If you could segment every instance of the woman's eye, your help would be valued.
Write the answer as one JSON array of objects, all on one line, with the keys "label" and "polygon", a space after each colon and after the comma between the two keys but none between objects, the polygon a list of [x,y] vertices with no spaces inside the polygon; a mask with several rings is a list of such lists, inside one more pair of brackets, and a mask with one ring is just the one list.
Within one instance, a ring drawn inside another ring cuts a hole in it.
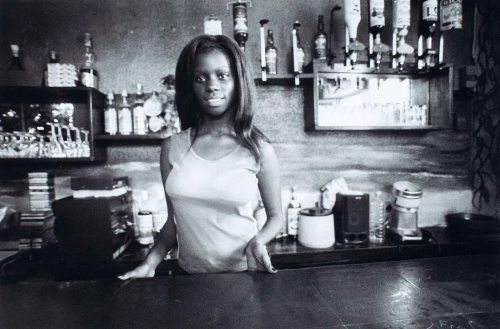
[{"label": "woman's eye", "polygon": [[205,81],[204,77],[200,76],[198,76],[194,78],[195,82],[201,82]]},{"label": "woman's eye", "polygon": [[225,73],[220,73],[219,76],[219,78],[223,80],[227,79],[228,76],[229,78],[229,74]]}]

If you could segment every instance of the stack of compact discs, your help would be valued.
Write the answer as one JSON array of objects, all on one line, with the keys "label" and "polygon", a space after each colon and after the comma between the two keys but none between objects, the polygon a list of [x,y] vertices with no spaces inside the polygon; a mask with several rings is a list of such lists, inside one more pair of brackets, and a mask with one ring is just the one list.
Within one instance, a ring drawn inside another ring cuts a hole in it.
[{"label": "stack of compact discs", "polygon": [[48,211],[52,209],[51,205],[55,198],[54,180],[54,176],[46,172],[32,172],[28,174],[29,187],[30,209],[33,211]]},{"label": "stack of compact discs", "polygon": [[35,211],[21,212],[20,217],[20,231],[19,248],[21,251],[26,250],[32,250],[39,249],[55,241],[54,226],[54,217],[53,213],[50,209],[49,211]]}]

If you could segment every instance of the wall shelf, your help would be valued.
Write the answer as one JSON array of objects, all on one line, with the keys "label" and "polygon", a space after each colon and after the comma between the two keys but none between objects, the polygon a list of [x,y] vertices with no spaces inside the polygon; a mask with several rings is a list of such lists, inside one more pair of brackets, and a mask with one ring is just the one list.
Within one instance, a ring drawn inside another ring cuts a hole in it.
[{"label": "wall shelf", "polygon": [[[295,79],[294,74],[279,74],[275,75],[267,75],[267,81],[262,81],[260,75],[254,79],[257,86],[295,86]],[[313,78],[313,73],[304,73],[299,75],[300,82],[299,86],[304,84],[311,85]]]}]

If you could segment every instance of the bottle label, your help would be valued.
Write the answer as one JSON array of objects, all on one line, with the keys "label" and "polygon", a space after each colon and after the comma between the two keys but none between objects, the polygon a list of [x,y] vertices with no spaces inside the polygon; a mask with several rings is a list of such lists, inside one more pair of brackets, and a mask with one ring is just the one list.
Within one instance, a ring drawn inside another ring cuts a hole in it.
[{"label": "bottle label", "polygon": [[134,114],[133,112],[134,118],[134,134],[137,134],[142,135],[146,134],[147,124],[146,117],[143,106],[136,106],[134,109]]},{"label": "bottle label", "polygon": [[303,69],[304,65],[305,56],[304,52],[302,48],[297,48],[297,57],[298,69],[298,73],[303,73]]},{"label": "bottle label", "polygon": [[298,233],[299,220],[299,216],[301,209],[302,208],[290,208],[287,210],[288,230],[288,234],[291,235],[297,235]]},{"label": "bottle label", "polygon": [[427,0],[422,3],[422,20],[425,21],[437,22],[438,18],[438,15],[437,0]]},{"label": "bottle label", "polygon": [[275,50],[273,49],[268,51],[267,51],[265,55],[266,59],[267,69],[267,73],[270,74],[277,74],[277,54]]},{"label": "bottle label", "polygon": [[93,88],[98,88],[98,79],[96,75],[92,72],[82,72],[80,78],[80,80],[83,86]]},{"label": "bottle label", "polygon": [[370,27],[377,26],[385,26],[384,5],[384,0],[370,0]]},{"label": "bottle label", "polygon": [[396,0],[396,2],[394,6],[393,7],[393,28],[402,28],[405,26],[410,26],[411,8],[410,4],[410,0]]},{"label": "bottle label", "polygon": [[117,132],[117,113],[115,108],[110,108],[106,110],[105,115],[105,132],[111,135],[115,135]]},{"label": "bottle label", "polygon": [[327,53],[326,46],[327,40],[325,35],[320,35],[316,38],[315,43],[316,58],[321,59],[326,59]]},{"label": "bottle label", "polygon": [[119,133],[124,135],[128,135],[132,133],[132,121],[131,112],[129,108],[125,108],[120,110],[119,117]]},{"label": "bottle label", "polygon": [[462,29],[462,0],[441,0],[440,5],[440,19],[441,31],[444,31],[454,29]]}]

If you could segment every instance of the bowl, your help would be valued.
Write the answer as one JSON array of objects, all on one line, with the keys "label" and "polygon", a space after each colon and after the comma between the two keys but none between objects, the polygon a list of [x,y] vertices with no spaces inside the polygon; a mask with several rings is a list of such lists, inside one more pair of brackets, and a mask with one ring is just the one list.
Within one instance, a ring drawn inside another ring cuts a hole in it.
[{"label": "bowl", "polygon": [[447,227],[452,230],[458,231],[464,233],[474,233],[478,234],[495,233],[499,230],[500,226],[500,220],[497,219],[491,216],[469,213],[453,213],[445,216],[446,220]]}]

